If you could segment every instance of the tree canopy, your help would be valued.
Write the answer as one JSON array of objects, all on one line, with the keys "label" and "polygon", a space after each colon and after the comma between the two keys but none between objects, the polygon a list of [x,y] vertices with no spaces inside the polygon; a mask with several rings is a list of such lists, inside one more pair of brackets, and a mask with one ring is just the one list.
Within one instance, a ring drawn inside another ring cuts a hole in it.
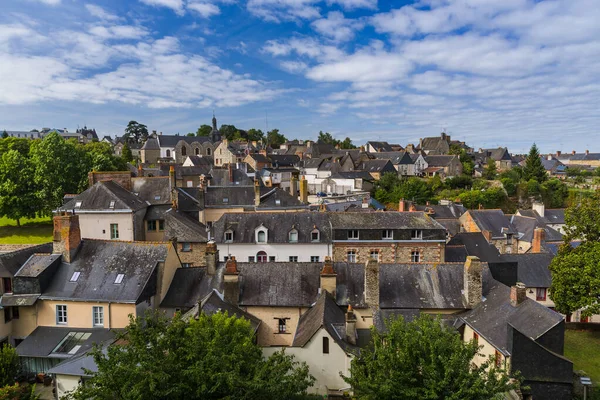
[{"label": "tree canopy", "polygon": [[142,143],[146,141],[148,137],[148,130],[146,125],[137,122],[132,120],[128,124],[126,128],[124,137],[129,141],[135,143]]},{"label": "tree canopy", "polygon": [[8,386],[9,385],[13,385],[18,374],[20,370],[20,364],[19,357],[15,348],[5,343],[0,350],[0,387]]},{"label": "tree canopy", "polygon": [[6,130],[3,130],[2,135],[1,133],[1,138],[4,139],[4,138],[8,138],[9,136]]},{"label": "tree canopy", "polygon": [[279,129],[274,129],[268,132],[266,138],[268,143],[271,147],[278,148],[287,141],[287,139],[283,134],[279,133]]},{"label": "tree canopy", "polygon": [[338,146],[342,149],[355,149],[356,147],[352,142],[352,140],[347,136],[343,141],[336,139],[328,132],[320,131],[318,135],[318,141],[323,143],[330,144],[335,145],[333,146]]},{"label": "tree canopy", "polygon": [[488,180],[492,180],[496,179],[497,175],[497,167],[495,162],[492,158],[488,158],[486,166],[484,172],[484,178]]},{"label": "tree canopy", "polygon": [[132,152],[128,144],[129,143],[124,143],[123,148],[122,146],[121,156],[124,162],[131,162],[133,161],[133,157]]},{"label": "tree canopy", "polygon": [[396,399],[485,400],[501,398],[502,394],[518,387],[518,381],[512,380],[504,369],[496,368],[491,358],[478,367],[472,362],[478,351],[478,344],[473,341],[466,343],[456,331],[444,325],[440,319],[426,315],[422,316],[407,324],[402,318],[386,321],[386,333],[380,333],[375,327],[371,328],[372,339],[371,345],[361,350],[360,356],[352,360],[349,376],[344,376],[345,381],[352,386],[356,398],[362,400]]},{"label": "tree canopy", "polygon": [[34,183],[34,169],[29,159],[16,150],[10,150],[0,155],[0,215],[16,220],[19,227],[21,218],[31,218],[35,217],[38,205]]},{"label": "tree canopy", "polygon": [[534,143],[531,148],[526,158],[525,162],[525,166],[523,169],[523,176],[524,180],[528,181],[533,179],[540,183],[545,182],[548,178],[548,176],[543,165],[541,161],[540,155],[536,144]]},{"label": "tree canopy", "polygon": [[200,126],[196,132],[196,136],[200,137],[201,136],[209,136],[212,130],[212,127],[209,125],[204,124]]},{"label": "tree canopy", "polygon": [[259,346],[254,343],[254,333],[249,321],[222,313],[217,313],[210,316],[203,314],[196,320],[185,322],[177,314],[171,321],[159,312],[150,312],[143,317],[132,318],[125,330],[117,334],[118,343],[104,350],[97,347],[91,351],[99,371],[69,397],[73,399],[119,400],[124,399],[149,400],[162,399],[301,399],[314,381],[305,364],[299,364],[281,350],[265,360]]}]

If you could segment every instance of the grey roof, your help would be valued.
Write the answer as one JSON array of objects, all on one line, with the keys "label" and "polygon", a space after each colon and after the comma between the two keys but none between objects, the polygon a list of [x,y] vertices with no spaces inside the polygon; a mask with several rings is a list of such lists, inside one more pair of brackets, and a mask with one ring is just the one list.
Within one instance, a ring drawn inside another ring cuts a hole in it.
[{"label": "grey roof", "polygon": [[518,210],[518,214],[525,217],[529,217],[536,218],[540,223],[547,224],[564,224],[565,213],[565,209],[544,209],[544,216],[540,216],[538,212],[534,210]]},{"label": "grey roof", "polygon": [[210,141],[209,137],[203,136],[195,137],[197,136],[189,136],[167,135],[158,135],[156,138],[161,148],[162,147],[174,147],[181,141],[191,144],[195,142],[202,143]]},{"label": "grey roof", "polygon": [[4,294],[0,299],[0,305],[4,307],[9,306],[29,306],[35,304],[40,295],[41,294],[24,294],[26,295],[18,294]]},{"label": "grey roof", "polygon": [[465,232],[461,232],[452,237],[446,246],[464,246],[468,256],[475,256],[484,262],[501,262],[499,250],[494,245],[489,243],[483,235],[482,233],[478,232],[469,233]]},{"label": "grey roof", "polygon": [[300,161],[300,157],[294,154],[271,154],[267,157],[269,157],[271,162],[273,166],[277,166],[281,167],[288,166],[294,166],[298,165]]},{"label": "grey roof", "polygon": [[421,139],[420,144],[420,150],[427,150],[431,151],[438,150],[440,151],[447,148],[448,144],[445,138],[441,136],[437,137],[426,137]]},{"label": "grey roof", "polygon": [[308,307],[316,300],[320,284],[320,271],[322,267],[321,263],[242,263],[238,262],[238,269],[240,273],[240,298],[239,305],[244,306],[273,306]]},{"label": "grey roof", "polygon": [[170,209],[172,205],[166,204],[162,204],[164,205],[155,205],[149,206],[146,213],[144,217],[145,220],[164,220],[166,211]]},{"label": "grey roof", "polygon": [[318,168],[320,164],[325,160],[321,158],[311,158],[303,161],[303,167],[306,168]]},{"label": "grey roof", "polygon": [[224,235],[227,230],[232,230],[234,234],[232,240],[236,243],[255,243],[255,229],[261,226],[267,227],[267,243],[289,243],[289,232],[293,229],[298,230],[298,243],[311,243],[311,233],[316,227],[320,233],[320,243],[327,243],[331,241],[331,231],[328,220],[328,213],[312,212],[274,213],[260,213],[247,212],[243,213],[225,213],[218,221],[213,224],[215,242],[219,243],[223,243],[224,239]]},{"label": "grey roof", "polygon": [[62,340],[71,332],[76,332],[91,333],[91,335],[82,345],[75,355],[84,353],[91,349],[94,343],[100,344],[114,339],[114,333],[110,329],[96,328],[54,327],[38,326],[29,336],[18,345],[16,349],[20,357],[39,357],[70,358],[70,355],[53,353],[53,351]]},{"label": "grey roof", "polygon": [[[106,241],[86,239],[82,242],[74,261],[69,264],[63,262],[59,267],[51,282],[40,298],[47,299],[98,300],[115,302],[136,303],[148,285],[155,285],[153,276],[159,262],[166,260],[170,243],[142,242]],[[125,274],[121,284],[114,284],[117,274]],[[69,282],[74,272],[81,272],[76,282]]]},{"label": "grey roof", "polygon": [[516,234],[517,232],[516,228],[511,224],[509,220],[505,215],[501,209],[492,209],[490,210],[469,210],[468,212],[471,216],[481,231],[486,230],[491,232],[493,238],[504,238],[504,233],[503,228],[508,233]]},{"label": "grey roof", "polygon": [[137,177],[131,179],[132,185],[131,192],[135,194],[141,200],[146,201],[153,205],[160,204],[167,204],[171,203],[171,189],[169,177]]},{"label": "grey roof", "polygon": [[191,156],[187,156],[186,162],[188,160],[195,166],[212,166],[213,162],[213,157],[209,156],[193,155],[189,155]]},{"label": "grey roof", "polygon": [[350,305],[355,308],[365,308],[367,305],[364,299],[364,264],[354,263],[339,262],[334,264],[334,270],[337,275],[336,301],[338,305],[345,306]]},{"label": "grey roof", "polygon": [[[208,186],[204,195],[205,202],[204,203],[205,207],[229,207],[254,206],[255,196],[253,186],[236,186],[216,187]],[[261,188],[261,193],[266,192],[267,188]]]},{"label": "grey roof", "polygon": [[537,228],[543,228],[545,232],[545,241],[562,241],[563,235],[557,231],[549,227],[544,223],[535,218],[515,215],[511,216],[511,222],[519,233],[519,240],[531,243],[533,241],[534,231]]},{"label": "grey roof", "polygon": [[0,272],[13,276],[32,255],[36,253],[50,253],[52,250],[52,243],[43,244],[29,247],[10,252],[0,253]]},{"label": "grey roof", "polygon": [[33,254],[23,265],[15,274],[15,276],[24,277],[36,277],[54,263],[59,262],[61,258],[61,254]]},{"label": "grey roof", "polygon": [[463,320],[485,339],[505,355],[510,355],[508,332],[509,323],[515,329],[533,340],[537,340],[552,328],[563,321],[563,316],[531,299],[525,299],[522,303],[515,307],[510,304],[510,288],[496,281],[488,294],[485,301],[464,316]]},{"label": "grey roof", "polygon": [[373,316],[373,323],[378,331],[383,332],[387,331],[386,322],[390,319],[397,319],[402,317],[405,322],[410,322],[417,318],[420,314],[420,310],[416,309],[377,309]]},{"label": "grey roof", "polygon": [[456,155],[428,155],[424,157],[428,165],[428,167],[445,167],[447,166],[458,157]]},{"label": "grey roof", "polygon": [[212,315],[218,312],[226,312],[230,316],[235,316],[238,318],[244,318],[250,321],[252,328],[256,331],[262,321],[256,317],[248,313],[240,308],[225,301],[220,293],[215,288],[213,290],[201,299],[201,301],[196,303],[193,308],[184,315],[184,319],[193,318],[197,318],[201,312],[202,312],[208,315]]},{"label": "grey roof", "polygon": [[369,181],[373,181],[374,179],[367,171],[363,171],[361,170],[359,171],[341,171],[334,173],[329,177],[332,179],[361,179]]},{"label": "grey roof", "polygon": [[188,309],[199,303],[199,301],[213,290],[213,288],[217,288],[221,279],[218,275],[213,276],[207,275],[205,267],[194,267],[190,268],[178,268],[176,271],[167,293],[160,306],[167,308],[177,308]]},{"label": "grey roof", "polygon": [[144,150],[160,150],[160,146],[157,139],[155,138],[149,137],[144,144],[141,149]]},{"label": "grey roof", "polygon": [[254,182],[243,170],[232,167],[233,180],[231,182],[228,168],[215,168],[211,169],[210,174],[211,175],[210,184],[211,187],[228,186],[253,186]]},{"label": "grey roof", "polygon": [[505,254],[500,257],[502,262],[517,262],[517,281],[524,283],[527,287],[542,288],[550,288],[552,279],[549,267],[554,255],[549,253],[527,253],[523,254]]},{"label": "grey roof", "polygon": [[358,214],[354,213],[329,213],[329,217],[334,229],[429,229],[436,229],[445,230],[445,228],[436,221],[422,212],[408,212],[386,211],[387,212],[365,213]]},{"label": "grey roof", "polygon": [[495,161],[510,161],[512,158],[506,147],[500,147],[493,149],[481,149],[480,155],[485,159],[491,158]]},{"label": "grey roof", "polygon": [[393,150],[392,146],[387,142],[383,141],[368,141],[367,144],[374,148],[376,151],[381,152],[392,152]]},{"label": "grey roof", "polygon": [[261,209],[295,208],[309,208],[301,202],[298,197],[292,195],[287,191],[283,189],[279,188],[273,188],[268,192],[261,196],[261,200],[258,208]]},{"label": "grey roof", "polygon": [[467,258],[468,254],[466,249],[464,245],[445,245],[445,256],[444,258],[445,262],[465,262]]},{"label": "grey roof", "polygon": [[372,160],[368,160],[364,161],[360,164],[359,169],[369,172],[382,172],[395,170],[390,160],[386,159],[376,159]]},{"label": "grey roof", "polygon": [[407,152],[403,151],[396,152],[394,150],[390,152],[386,151],[387,152],[369,153],[370,156],[376,159],[387,159],[391,161],[395,165],[406,165],[413,164],[412,160],[410,156]]},{"label": "grey roof", "polygon": [[461,204],[452,203],[448,205],[416,205],[416,209],[419,211],[427,211],[429,215],[437,220],[444,219],[458,219],[468,210]]},{"label": "grey roof", "polygon": [[165,229],[164,236],[165,240],[171,240],[172,238],[176,238],[178,242],[191,242],[195,243],[200,242],[207,242],[208,238],[206,226],[190,216],[186,213],[178,210],[169,209],[164,215],[165,219]]},{"label": "grey roof", "polygon": [[[113,181],[100,181],[95,184],[62,206],[60,209],[81,211],[84,210],[99,211],[122,210],[129,210],[134,212],[147,207],[147,203],[129,191]],[[76,208],[76,202],[81,202],[80,206]],[[110,207],[111,201],[114,201],[114,207]]]},{"label": "grey roof", "polygon": [[[91,376],[86,373],[86,371],[90,371],[93,373],[98,372],[98,367],[89,351],[77,355],[63,361],[59,364],[51,368],[46,372],[49,374],[66,375],[86,377]],[[106,352],[106,346],[102,351]],[[112,341],[108,340],[104,343]]]}]

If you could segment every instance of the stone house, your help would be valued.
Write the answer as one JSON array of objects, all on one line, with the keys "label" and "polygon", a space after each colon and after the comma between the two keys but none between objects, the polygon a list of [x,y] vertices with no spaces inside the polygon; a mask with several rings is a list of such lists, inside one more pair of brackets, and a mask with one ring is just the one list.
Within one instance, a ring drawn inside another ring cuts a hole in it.
[{"label": "stone house", "polygon": [[519,240],[518,235],[518,231],[502,211],[498,209],[492,209],[490,210],[469,210],[462,215],[459,219],[464,232],[481,232],[488,242],[494,245],[499,250],[501,254],[505,254],[518,253]]},{"label": "stone house", "polygon": [[457,155],[428,155],[424,158],[427,164],[427,168],[423,171],[426,176],[432,176],[439,175],[442,177],[452,177],[462,175],[462,164]]},{"label": "stone house", "polygon": [[451,137],[445,133],[441,132],[440,137],[431,137],[421,138],[419,142],[419,149],[426,155],[445,155],[449,153],[450,147]]}]

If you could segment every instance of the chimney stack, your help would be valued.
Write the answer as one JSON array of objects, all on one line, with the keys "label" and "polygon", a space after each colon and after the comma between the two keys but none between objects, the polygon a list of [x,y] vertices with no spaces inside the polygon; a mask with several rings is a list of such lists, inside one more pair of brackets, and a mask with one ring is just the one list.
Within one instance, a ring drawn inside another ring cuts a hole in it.
[{"label": "chimney stack", "polygon": [[308,183],[304,176],[304,174],[301,178],[300,183],[300,200],[303,204],[307,204],[308,202]]},{"label": "chimney stack", "polygon": [[231,163],[229,163],[228,166],[229,182],[232,183],[234,182],[234,178],[233,167]]},{"label": "chimney stack", "polygon": [[81,242],[81,236],[78,215],[70,214],[63,215],[58,215],[53,218],[53,254],[62,254],[64,262],[69,263],[74,259]]},{"label": "chimney stack", "polygon": [[540,217],[544,217],[545,215],[545,206],[543,202],[533,202],[532,205],[532,210],[537,212]]},{"label": "chimney stack", "polygon": [[526,294],[526,286],[522,283],[517,281],[516,285],[511,287],[510,294],[510,302],[513,307],[515,307],[522,303],[527,297]]},{"label": "chimney stack", "polygon": [[409,207],[409,211],[411,212],[415,212],[417,211],[416,207],[414,203],[411,203]]},{"label": "chimney stack", "polygon": [[589,155],[589,150],[586,149],[585,152],[586,155]]},{"label": "chimney stack", "polygon": [[531,252],[534,253],[542,253],[542,249],[544,244],[545,244],[545,230],[542,228],[535,228],[534,231]]},{"label": "chimney stack", "polygon": [[231,304],[238,305],[239,301],[239,273],[237,269],[237,262],[235,256],[231,256],[226,263],[225,271],[223,277],[224,299]]},{"label": "chimney stack", "polygon": [[399,212],[403,212],[406,211],[406,204],[404,199],[401,199],[399,202]]},{"label": "chimney stack", "polygon": [[255,198],[254,202],[257,207],[260,205],[261,196],[260,191],[260,185],[258,180],[256,179],[255,178],[254,185],[254,198]]},{"label": "chimney stack", "polygon": [[137,177],[143,177],[144,173],[143,168],[141,162],[139,165],[138,163],[138,168]]},{"label": "chimney stack", "polygon": [[558,156],[556,157],[561,156],[561,151],[556,151],[556,156]]},{"label": "chimney stack", "polygon": [[207,243],[205,254],[205,261],[207,269],[207,274],[210,276],[214,276],[216,273],[219,256],[217,247],[215,242],[212,240]]},{"label": "chimney stack", "polygon": [[482,265],[480,259],[475,256],[468,256],[464,266],[464,288],[463,292],[465,301],[465,306],[471,309],[477,306],[482,301]]},{"label": "chimney stack", "polygon": [[574,150],[570,153],[573,155],[577,154],[576,153],[576,151]]},{"label": "chimney stack", "polygon": [[320,288],[329,292],[335,298],[336,294],[337,276],[333,268],[333,263],[330,256],[326,256],[323,265],[323,267],[320,273]]},{"label": "chimney stack", "polygon": [[356,325],[357,319],[355,314],[350,304],[348,304],[348,308],[345,316],[346,328],[346,341],[352,345],[356,345],[357,334],[356,329]]},{"label": "chimney stack", "polygon": [[176,187],[175,172],[175,168],[172,164],[169,169],[169,179],[171,198],[171,203],[176,203],[177,199],[176,198],[176,193],[175,189]]},{"label": "chimney stack", "polygon": [[365,276],[364,280],[365,288],[364,298],[366,303],[374,310],[379,309],[379,295],[380,291],[379,284],[379,272],[380,270],[379,263],[375,260],[370,257],[365,266]]},{"label": "chimney stack", "polygon": [[298,196],[298,188],[297,190],[298,182],[296,176],[292,175],[290,182],[290,195],[295,198],[299,197]]}]

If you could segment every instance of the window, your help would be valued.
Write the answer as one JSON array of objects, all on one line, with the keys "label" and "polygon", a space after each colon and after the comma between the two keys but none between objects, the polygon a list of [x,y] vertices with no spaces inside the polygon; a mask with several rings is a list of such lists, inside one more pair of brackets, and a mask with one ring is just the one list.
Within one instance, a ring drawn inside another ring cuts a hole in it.
[{"label": "window", "polygon": [[110,224],[110,238],[113,239],[118,239],[119,237],[118,224]]},{"label": "window", "polygon": [[327,337],[323,337],[323,342],[322,340],[323,348],[323,354],[329,354],[329,338]]},{"label": "window", "polygon": [[12,307],[12,315],[13,319],[19,319],[19,307]]},{"label": "window", "polygon": [[411,233],[411,239],[415,240],[418,239],[422,239],[422,230],[412,230]]},{"label": "window", "polygon": [[257,234],[257,242],[261,243],[265,243],[266,241],[266,232],[264,231],[259,231]]},{"label": "window", "polygon": [[496,350],[495,353],[495,360],[494,358],[496,368],[501,368],[502,364],[502,356],[500,352]]},{"label": "window", "polygon": [[269,256],[269,262],[274,262],[276,261],[276,257],[274,256]]},{"label": "window", "polygon": [[152,220],[148,220],[150,221],[147,221],[147,230],[150,231],[156,231],[156,221]]},{"label": "window", "polygon": [[187,154],[187,150],[185,146],[184,145],[181,149],[181,152],[182,156],[186,156]]},{"label": "window", "polygon": [[8,277],[9,278],[2,278],[2,282],[4,291],[4,293],[12,293],[12,279]]},{"label": "window", "polygon": [[188,180],[187,182],[186,180],[186,186],[189,188],[193,187],[193,181]]},{"label": "window", "polygon": [[225,232],[225,242],[233,242],[233,233],[232,231],[229,231]]},{"label": "window", "polygon": [[166,150],[166,157],[169,158],[171,157],[170,150]]},{"label": "window", "polygon": [[476,332],[473,332],[473,341],[477,344],[478,344],[479,336]]},{"label": "window", "polygon": [[393,230],[386,229],[388,230],[382,230],[382,239],[385,240],[392,240],[393,238]]},{"label": "window", "polygon": [[506,237],[506,244],[508,245],[512,245],[513,239],[513,235],[511,234],[507,234]]},{"label": "window", "polygon": [[5,307],[4,310],[4,322],[7,323],[11,321],[12,319],[11,308],[9,307]]},{"label": "window", "polygon": [[195,155],[199,155],[200,153],[200,149],[199,148],[195,148]]},{"label": "window", "polygon": [[115,207],[115,201],[110,201],[109,206],[110,209],[114,209]]},{"label": "window", "polygon": [[255,262],[255,256],[248,256],[248,262]]},{"label": "window", "polygon": [[192,249],[191,243],[187,242],[183,242],[182,245],[182,252],[190,252]]},{"label": "window", "polygon": [[121,284],[123,280],[124,276],[124,274],[117,274],[116,279],[115,277],[115,282],[113,283],[117,284]]},{"label": "window", "polygon": [[82,204],[82,201],[76,201],[75,206],[76,208],[80,208]]},{"label": "window", "polygon": [[182,268],[189,268],[193,265],[190,263],[182,263],[181,266],[182,264]]},{"label": "window", "polygon": [[358,240],[359,238],[359,231],[357,230],[348,230],[348,239],[353,240]]},{"label": "window", "polygon": [[311,262],[315,263],[320,262],[320,257],[318,256],[311,256],[310,259]]},{"label": "window", "polygon": [[75,272],[74,272],[70,279],[70,282],[76,282],[78,279],[80,275],[80,273],[81,272],[77,271]]},{"label": "window", "polygon": [[316,229],[311,232],[311,241],[316,242],[318,242],[320,239],[320,234],[319,230]]},{"label": "window", "polygon": [[348,250],[347,253],[347,262],[353,263],[357,262],[356,251],[354,250]]},{"label": "window", "polygon": [[260,264],[261,263],[267,262],[267,253],[263,251],[259,251],[257,254],[257,260]]},{"label": "window", "polygon": [[158,227],[159,231],[164,231],[164,220],[158,220]]},{"label": "window", "polygon": [[298,242],[298,231],[294,229],[295,230],[290,231],[289,234],[289,242]]},{"label": "window", "polygon": [[370,253],[370,259],[377,261],[379,261],[379,250],[371,250]]},{"label": "window", "polygon": [[211,155],[212,151],[210,148],[207,148],[206,151],[206,155],[209,156]]},{"label": "window", "polygon": [[298,262],[298,256],[289,256],[289,262]]},{"label": "window", "polygon": [[90,332],[69,332],[66,337],[62,340],[52,352],[55,353],[61,353],[73,355],[79,350],[84,343],[86,341],[90,338],[91,334]]},{"label": "window", "polygon": [[56,322],[57,324],[66,325],[67,323],[67,306],[65,305],[56,305]]},{"label": "window", "polygon": [[544,301],[546,300],[547,290],[546,288],[537,288],[536,291],[536,300],[539,301]]},{"label": "window", "polygon": [[228,204],[228,198],[226,197],[223,198],[223,203],[226,204]]},{"label": "window", "polygon": [[159,195],[155,195],[154,198],[154,200],[160,200],[161,198],[161,196]]},{"label": "window", "polygon": [[278,321],[278,333],[286,333],[286,319],[282,318],[279,318]]},{"label": "window", "polygon": [[275,202],[276,205],[281,205],[281,200],[280,199],[276,199]]},{"label": "window", "polygon": [[415,262],[416,263],[420,262],[420,252],[418,251],[412,251],[411,254],[411,262]]},{"label": "window", "polygon": [[101,306],[93,306],[92,312],[93,314],[93,326],[104,326],[104,322],[103,307]]}]

